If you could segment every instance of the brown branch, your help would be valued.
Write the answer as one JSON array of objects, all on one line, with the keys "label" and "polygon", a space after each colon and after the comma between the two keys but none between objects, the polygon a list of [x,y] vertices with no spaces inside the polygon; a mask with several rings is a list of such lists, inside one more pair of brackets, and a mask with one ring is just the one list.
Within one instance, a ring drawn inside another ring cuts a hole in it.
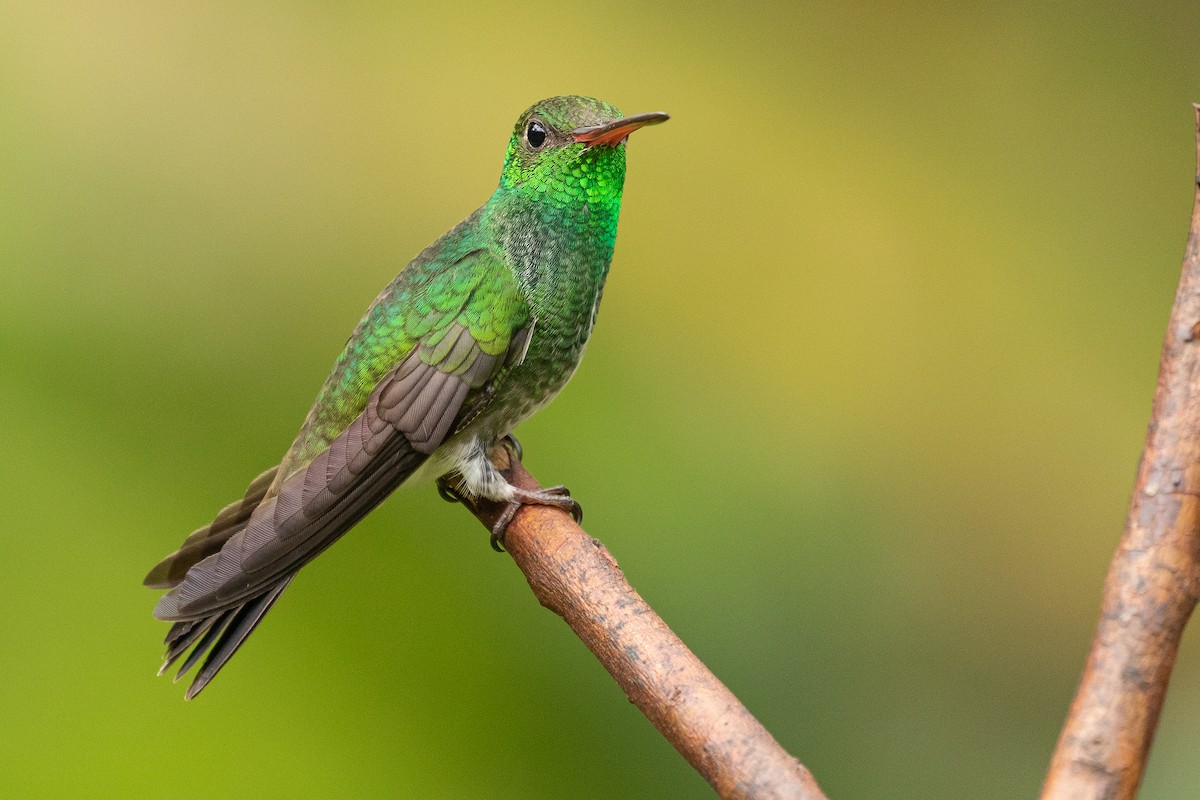
[{"label": "brown branch", "polygon": [[[1080,799],[1124,800],[1136,796],[1183,631],[1200,595],[1200,302],[1200,177],[1178,290],[1165,337],[1150,426],[1125,529],[1106,579],[1101,617],[1081,682],[1053,757],[1042,793],[1043,800]],[[1200,109],[1197,105],[1197,161],[1200,165]]]},{"label": "brown branch", "polygon": [[[785,751],[737,699],[680,640],[631,587],[608,550],[579,527],[563,510],[526,504],[508,525],[504,545],[527,579],[539,602],[562,617],[606,668],[633,702],[722,798],[824,800],[824,796],[807,769]],[[511,484],[532,491],[541,487],[503,445],[492,452],[492,460]],[[489,530],[503,509],[503,505],[487,501],[465,502]]]}]

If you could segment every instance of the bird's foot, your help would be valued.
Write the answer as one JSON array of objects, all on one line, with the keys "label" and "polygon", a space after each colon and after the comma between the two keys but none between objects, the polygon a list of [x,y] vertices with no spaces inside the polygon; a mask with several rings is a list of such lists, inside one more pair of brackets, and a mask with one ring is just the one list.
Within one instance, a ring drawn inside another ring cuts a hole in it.
[{"label": "bird's foot", "polygon": [[[490,545],[498,552],[504,552],[503,543],[506,530],[520,508],[528,504],[544,505],[559,508],[568,512],[578,524],[583,520],[583,510],[579,503],[571,497],[569,490],[562,485],[534,490],[526,490],[509,484],[489,461],[485,464],[495,479],[495,493],[508,496],[507,504],[491,528]],[[475,494],[467,489],[462,474],[456,471],[439,477],[436,481],[438,493],[444,500],[454,503],[463,502],[465,496]],[[509,433],[499,441],[517,461],[523,457],[523,449],[517,439]],[[495,496],[489,491],[483,491],[482,496]]]},{"label": "bird's foot", "polygon": [[492,548],[498,552],[504,552],[503,543],[507,528],[517,512],[522,506],[527,504],[544,505],[559,508],[568,512],[578,525],[583,520],[583,510],[580,504],[572,498],[569,491],[566,487],[560,485],[533,491],[512,486],[512,497],[501,514],[492,527],[490,542]]}]

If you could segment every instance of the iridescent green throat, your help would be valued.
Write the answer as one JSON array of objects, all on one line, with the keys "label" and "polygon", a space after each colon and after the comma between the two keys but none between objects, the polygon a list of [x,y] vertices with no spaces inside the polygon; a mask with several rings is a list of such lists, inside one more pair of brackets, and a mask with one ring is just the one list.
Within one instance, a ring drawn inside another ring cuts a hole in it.
[{"label": "iridescent green throat", "polygon": [[547,153],[531,164],[521,158],[519,142],[514,138],[509,145],[499,187],[493,200],[504,195],[515,195],[571,216],[582,215],[586,217],[615,217],[619,209],[625,175],[625,145],[588,147],[583,144],[569,144]]},{"label": "iridescent green throat", "polygon": [[[519,141],[515,137],[510,143],[499,187],[484,208],[485,221],[504,242],[505,249],[512,255],[575,255],[574,262],[592,267],[592,278],[603,282],[614,247],[625,172],[625,145],[592,147],[574,143],[565,145],[543,154],[531,164],[524,158]],[[517,265],[521,270],[537,270],[538,264],[528,262]],[[518,228],[512,225],[517,219],[522,223]]]}]

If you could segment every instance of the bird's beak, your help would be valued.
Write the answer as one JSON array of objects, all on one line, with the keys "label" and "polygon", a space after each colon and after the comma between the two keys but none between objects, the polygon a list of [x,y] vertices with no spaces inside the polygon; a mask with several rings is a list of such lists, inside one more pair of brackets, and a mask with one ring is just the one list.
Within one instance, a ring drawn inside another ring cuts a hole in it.
[{"label": "bird's beak", "polygon": [[669,115],[663,112],[649,112],[621,118],[601,125],[589,126],[574,129],[570,134],[576,142],[584,143],[588,147],[600,145],[615,146],[621,143],[634,131],[642,127],[661,123],[669,120]]}]

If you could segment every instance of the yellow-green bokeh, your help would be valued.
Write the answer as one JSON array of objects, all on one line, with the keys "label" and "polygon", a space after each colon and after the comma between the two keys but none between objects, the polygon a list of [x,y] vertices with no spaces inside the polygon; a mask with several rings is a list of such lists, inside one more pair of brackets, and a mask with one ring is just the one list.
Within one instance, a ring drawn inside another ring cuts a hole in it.
[{"label": "yellow-green bokeh", "polygon": [[[596,338],[572,386],[521,433],[530,468],[546,482],[567,482],[640,591],[836,798],[1005,798],[1034,796],[1088,647],[1106,563],[1122,526],[1188,221],[1194,170],[1191,101],[1200,101],[1200,21],[1192,0],[1136,8],[1118,4],[516,4],[0,2],[0,494],[1,498],[0,779],[11,797],[540,797],[705,797],[708,790],[633,707],[462,510],[441,503],[428,488],[393,498],[300,577],[244,651],[197,702],[154,675],[163,630],[139,581],[147,568],[282,454],[339,347],[367,303],[410,256],[482,202],[494,187],[512,119],[533,100],[559,92],[595,94],[630,112],[668,110],[671,123],[633,136],[621,234]],[[1156,800],[1195,797],[1200,668],[1194,634],[1186,641],[1142,797]]]}]

